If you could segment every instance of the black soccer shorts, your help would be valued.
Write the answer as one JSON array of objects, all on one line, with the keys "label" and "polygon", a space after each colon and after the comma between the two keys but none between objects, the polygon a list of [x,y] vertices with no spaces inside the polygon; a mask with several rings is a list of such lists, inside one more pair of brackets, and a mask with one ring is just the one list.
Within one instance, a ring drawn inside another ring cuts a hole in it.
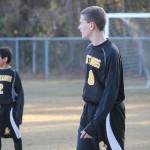
[{"label": "black soccer shorts", "polygon": [[21,136],[18,123],[16,122],[15,115],[16,111],[15,104],[12,104],[8,105],[0,105],[0,137],[7,138],[20,139],[21,137]]},{"label": "black soccer shorts", "polygon": [[95,113],[98,106],[89,104],[86,103],[84,107],[80,122],[79,130],[78,131],[77,150],[100,150],[100,148],[101,146],[101,149],[114,150],[124,150],[124,143],[125,125],[125,108],[123,103],[117,104],[115,104],[113,108],[109,114],[107,116],[104,122],[99,126],[99,130],[98,130],[93,138],[89,139],[80,139],[80,133],[90,122],[94,116]]}]

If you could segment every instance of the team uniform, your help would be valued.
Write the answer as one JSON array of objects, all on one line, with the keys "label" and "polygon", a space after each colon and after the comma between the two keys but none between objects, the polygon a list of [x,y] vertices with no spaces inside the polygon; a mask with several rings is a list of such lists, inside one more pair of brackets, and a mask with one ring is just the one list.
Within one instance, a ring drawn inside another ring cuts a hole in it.
[{"label": "team uniform", "polygon": [[[15,145],[15,149],[17,150],[21,150],[21,146],[17,145],[17,141],[18,143],[20,139],[21,141],[21,136],[19,128],[19,126],[22,122],[23,111],[24,101],[24,94],[21,81],[19,76],[18,73],[11,68],[7,68],[9,69],[0,69],[0,137],[7,138],[13,138]],[[18,148],[16,147],[19,146]]]},{"label": "team uniform", "polygon": [[[77,150],[101,150],[99,149],[108,150],[124,150],[124,145],[125,123],[125,108],[123,102],[125,98],[124,91],[123,72],[122,63],[121,57],[118,49],[108,38],[105,42],[97,46],[89,45],[86,50],[86,71],[85,84],[83,89],[83,93],[82,97],[85,102],[82,115],[81,114],[80,124],[78,132]],[[80,139],[81,131],[83,130],[91,136],[94,138]]]}]

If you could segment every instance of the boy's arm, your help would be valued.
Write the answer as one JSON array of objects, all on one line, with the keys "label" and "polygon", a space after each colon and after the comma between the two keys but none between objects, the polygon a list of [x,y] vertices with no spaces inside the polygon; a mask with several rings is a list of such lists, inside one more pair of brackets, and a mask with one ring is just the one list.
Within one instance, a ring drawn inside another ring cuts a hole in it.
[{"label": "boy's arm", "polygon": [[22,124],[23,111],[24,105],[24,93],[22,85],[21,80],[17,72],[16,73],[15,85],[15,89],[17,96],[17,107],[16,114],[16,118],[19,124]]}]

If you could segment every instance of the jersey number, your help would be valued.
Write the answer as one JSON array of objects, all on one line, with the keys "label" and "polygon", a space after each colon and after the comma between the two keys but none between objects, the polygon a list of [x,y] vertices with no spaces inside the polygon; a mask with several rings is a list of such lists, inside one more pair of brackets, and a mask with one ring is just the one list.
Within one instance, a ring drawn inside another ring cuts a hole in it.
[{"label": "jersey number", "polygon": [[0,94],[3,94],[3,84],[0,84]]},{"label": "jersey number", "polygon": [[94,85],[95,81],[94,80],[94,75],[92,70],[89,71],[88,84],[90,85]]}]

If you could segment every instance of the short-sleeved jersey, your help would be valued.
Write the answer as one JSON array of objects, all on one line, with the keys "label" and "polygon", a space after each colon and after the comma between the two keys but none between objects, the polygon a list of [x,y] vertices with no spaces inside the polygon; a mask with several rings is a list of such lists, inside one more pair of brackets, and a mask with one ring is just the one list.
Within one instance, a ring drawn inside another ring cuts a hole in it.
[{"label": "short-sleeved jersey", "polygon": [[24,92],[23,90],[21,81],[19,76],[18,73],[11,68],[7,68],[9,69],[0,69],[0,105],[5,105],[14,104],[12,103],[16,104],[17,108],[17,112],[18,118],[20,120],[20,124],[22,122],[22,118],[24,102]]}]

